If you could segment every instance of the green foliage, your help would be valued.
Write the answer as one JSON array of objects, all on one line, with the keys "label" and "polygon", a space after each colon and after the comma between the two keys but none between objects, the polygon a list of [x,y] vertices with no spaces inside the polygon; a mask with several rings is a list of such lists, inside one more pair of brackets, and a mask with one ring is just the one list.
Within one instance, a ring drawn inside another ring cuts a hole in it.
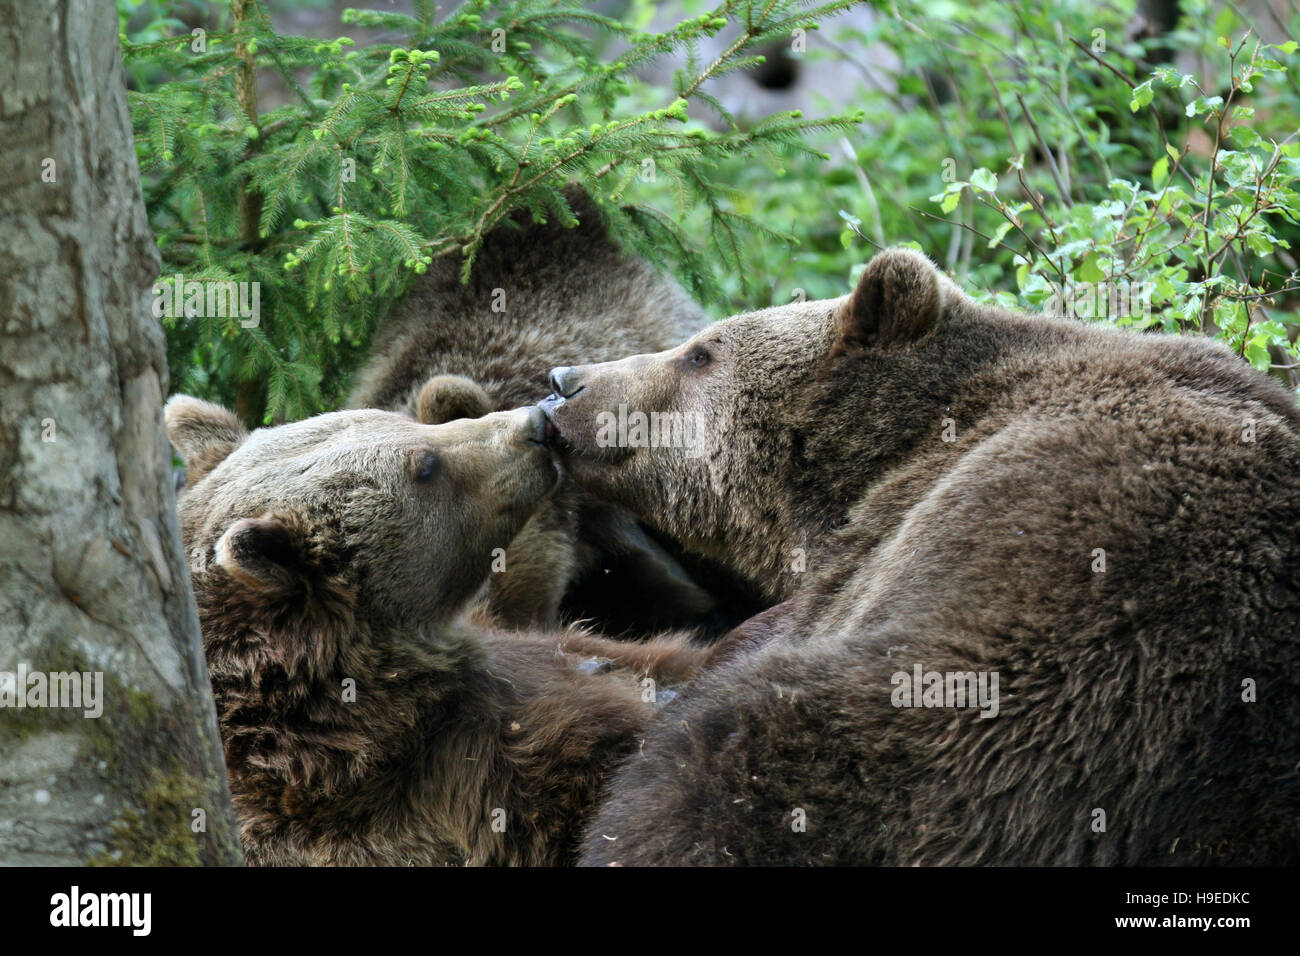
[{"label": "green foliage", "polygon": [[[877,247],[903,243],[921,248],[974,294],[1003,303],[1158,331],[1206,332],[1298,387],[1297,361],[1300,123],[1300,17],[1252,25],[1230,4],[1183,0],[1183,21],[1171,34],[1138,42],[1125,37],[1132,8],[1072,0],[1038,6],[903,0],[871,3],[878,17],[870,27],[817,22],[843,4],[685,2],[693,17],[662,34],[644,34],[655,4],[639,0],[617,21],[553,0],[463,4],[435,23],[431,5],[416,5],[416,15],[350,11],[345,22],[403,41],[364,45],[276,36],[255,4],[199,52],[164,0],[119,0],[119,10],[147,5],[127,61],[138,90],[131,96],[148,209],[164,255],[164,276],[261,281],[263,323],[247,330],[234,319],[167,319],[174,385],[238,407],[249,421],[301,415],[338,404],[379,315],[433,255],[451,251],[471,263],[482,233],[516,209],[568,218],[557,187],[578,179],[594,192],[622,241],[673,271],[719,315],[788,301],[842,295]],[[784,114],[750,123],[729,116],[705,80],[746,67],[769,38],[786,41],[797,25],[809,29],[804,70],[815,90],[821,63],[847,60],[866,77],[884,56],[897,58],[897,80],[868,79],[817,111],[861,110],[863,127]],[[701,61],[697,44],[725,19],[751,27],[718,63]],[[261,110],[240,98],[238,77],[250,58],[264,86],[278,78],[285,95]],[[675,52],[688,54],[668,89],[638,79],[633,71]],[[348,159],[355,161],[355,182],[343,181]]]},{"label": "green foliage", "polygon": [[[750,255],[761,275],[773,277],[769,302],[785,302],[800,289],[812,297],[842,294],[875,247],[903,243],[926,251],[971,291],[1009,306],[1065,312],[1081,318],[1169,332],[1202,332],[1217,336],[1253,363],[1298,386],[1295,337],[1300,328],[1296,243],[1300,242],[1300,88],[1295,41],[1263,45],[1233,6],[1184,1],[1182,26],[1165,37],[1139,43],[1124,39],[1132,6],[1111,7],[1072,0],[1042,7],[924,2],[876,3],[881,16],[874,28],[839,31],[831,56],[859,56],[865,66],[869,46],[890,50],[902,63],[897,90],[866,84],[854,103],[865,108],[870,137],[839,136],[830,163],[794,164],[774,183],[755,176],[732,181],[735,190],[755,198],[743,211],[766,223],[784,225],[802,241],[795,256],[780,249]],[[1179,51],[1179,62],[1204,62],[1200,77],[1162,61],[1160,47]],[[1299,16],[1284,26],[1300,35]],[[1262,23],[1275,35],[1284,24]]]},{"label": "green foliage", "polygon": [[[1286,328],[1300,320],[1293,312],[1300,287],[1290,240],[1300,234],[1300,129],[1295,129],[1298,97],[1294,79],[1275,57],[1294,54],[1296,43],[1266,46],[1235,22],[1231,11],[1221,19],[1225,28],[1242,30],[1236,41],[1223,35],[1203,54],[1221,68],[1202,80],[1171,66],[1156,66],[1143,81],[1124,52],[1095,50],[1085,41],[1072,42],[1078,83],[1106,84],[1079,104],[1048,96],[1041,105],[1016,100],[1046,141],[1037,183],[1025,179],[1025,151],[1009,158],[1002,180],[982,166],[932,198],[951,214],[967,199],[965,225],[992,222],[985,246],[1011,252],[1018,295],[1002,294],[1002,300],[1135,327],[1213,333],[1262,370],[1293,364],[1298,351]],[[1086,162],[1068,168],[1069,148],[1050,149],[1050,143],[1070,140],[1070,128]],[[1131,125],[1114,101],[1127,96]],[[1095,291],[1119,291],[1109,303]],[[1021,147],[1033,151],[1035,139]]]},{"label": "green foliage", "polygon": [[[381,311],[439,254],[461,254],[467,275],[485,233],[514,212],[573,220],[560,189],[573,179],[588,185],[623,241],[655,262],[674,268],[698,297],[717,302],[725,295],[718,275],[746,271],[748,251],[772,241],[773,232],[734,206],[724,173],[741,156],[749,163],[810,152],[801,140],[811,132],[847,128],[856,116],[811,120],[791,112],[718,133],[697,120],[720,107],[701,87],[709,79],[756,63],[755,49],[850,4],[849,0],[812,5],[794,0],[733,0],[653,35],[561,0],[469,1],[438,20],[433,0],[416,0],[414,14],[348,9],[344,24],[403,40],[358,46],[347,37],[326,41],[277,34],[258,0],[233,0],[225,28],[192,34],[159,3],[142,35],[123,34],[124,55],[135,85],[129,96],[147,207],[163,258],[163,280],[258,283],[261,320],[255,325],[236,314],[206,315],[197,300],[187,314],[165,315],[173,386],[232,405],[250,422],[300,417],[338,404]],[[691,51],[731,21],[744,27],[718,59],[677,72],[671,90],[648,90],[633,72],[677,50]],[[256,91],[275,80],[285,94],[263,109]],[[702,231],[682,228],[686,208],[707,210]],[[647,168],[673,191],[636,189]],[[124,16],[138,3],[121,0]]]}]

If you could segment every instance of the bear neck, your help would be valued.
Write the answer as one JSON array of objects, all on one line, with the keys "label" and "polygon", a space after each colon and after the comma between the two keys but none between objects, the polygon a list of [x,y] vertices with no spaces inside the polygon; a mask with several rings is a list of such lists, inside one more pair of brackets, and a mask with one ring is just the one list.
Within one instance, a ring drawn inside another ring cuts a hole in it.
[{"label": "bear neck", "polygon": [[769,568],[765,586],[777,598],[786,599],[832,567],[849,542],[859,555],[878,544],[989,429],[1015,409],[1023,387],[1042,380],[1041,364],[1065,348],[1077,347],[1080,334],[1076,326],[981,307],[967,301],[952,304],[936,328],[914,344],[895,348],[857,348],[829,357],[791,410],[786,482],[790,503],[783,552],[804,554],[803,568],[788,560]]},{"label": "bear neck", "polygon": [[[264,862],[314,859],[312,845],[328,846],[332,833],[372,828],[375,821],[406,819],[413,804],[427,808],[436,801],[430,777],[407,771],[455,718],[482,656],[469,636],[451,622],[428,629],[394,626],[375,629],[353,615],[352,595],[341,585],[291,610],[263,605],[221,574],[194,584],[232,792],[249,856]],[[402,834],[376,834],[373,843],[382,853],[392,852]]]},{"label": "bear neck", "polygon": [[[501,632],[479,611],[426,626],[373,628],[350,614],[350,594],[341,587],[333,597],[333,613],[284,615],[256,605],[228,579],[196,580],[196,594],[234,801],[246,858],[257,865],[571,863],[582,825],[594,806],[603,777],[647,719],[635,690],[609,687],[598,693],[569,674],[574,664],[555,650],[570,632]],[[267,650],[296,644],[322,651],[305,657]],[[509,827],[496,829],[495,812],[510,813]],[[355,695],[344,694],[347,679],[355,680]],[[557,792],[556,779],[571,781]]]}]

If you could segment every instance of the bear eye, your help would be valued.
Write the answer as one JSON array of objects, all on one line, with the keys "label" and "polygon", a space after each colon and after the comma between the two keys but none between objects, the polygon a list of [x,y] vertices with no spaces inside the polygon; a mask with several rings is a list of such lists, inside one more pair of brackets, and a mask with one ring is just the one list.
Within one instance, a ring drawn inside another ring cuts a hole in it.
[{"label": "bear eye", "polygon": [[687,359],[688,364],[696,368],[701,368],[707,366],[713,360],[711,355],[704,347],[696,347],[690,354]]},{"label": "bear eye", "polygon": [[433,450],[426,449],[413,453],[411,468],[412,479],[417,483],[427,483],[433,479],[440,469],[439,455]]}]

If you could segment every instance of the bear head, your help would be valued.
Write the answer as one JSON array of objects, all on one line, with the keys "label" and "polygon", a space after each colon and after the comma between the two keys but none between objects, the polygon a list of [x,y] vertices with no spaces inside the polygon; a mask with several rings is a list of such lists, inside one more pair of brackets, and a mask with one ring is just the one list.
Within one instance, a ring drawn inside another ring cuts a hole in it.
[{"label": "bear head", "polygon": [[676,348],[605,363],[555,368],[550,379],[555,393],[540,404],[556,428],[556,446],[570,475],[599,496],[629,506],[642,519],[696,553],[719,560],[774,599],[785,595],[782,566],[790,562],[792,550],[843,521],[871,473],[917,438],[918,422],[937,430],[946,393],[942,371],[924,348],[951,313],[970,303],[923,255],[906,249],[890,249],[873,258],[852,294],[837,299],[794,303],[734,317],[709,326]]},{"label": "bear head", "polygon": [[178,504],[183,537],[199,603],[213,588],[257,620],[292,621],[343,608],[373,629],[408,624],[434,625],[456,614],[474,595],[490,572],[494,549],[504,549],[558,480],[557,468],[544,443],[547,422],[535,407],[429,427],[398,414],[371,410],[338,412],[247,433],[232,413],[189,396],[175,396],[165,407],[169,438],[187,462],[189,483]]}]

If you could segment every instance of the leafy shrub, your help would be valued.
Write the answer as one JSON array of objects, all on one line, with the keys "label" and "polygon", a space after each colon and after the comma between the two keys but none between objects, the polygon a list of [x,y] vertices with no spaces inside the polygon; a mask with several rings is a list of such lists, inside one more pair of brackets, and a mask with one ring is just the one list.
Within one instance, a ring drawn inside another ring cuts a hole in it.
[{"label": "leafy shrub", "polygon": [[[1295,54],[1295,41],[1269,47],[1247,35],[1217,38],[1223,76],[1201,80],[1172,66],[1157,66],[1146,79],[1130,78],[1123,56],[1108,55],[1075,38],[1073,70],[1094,69],[1092,83],[1107,84],[1076,105],[1048,96],[1041,110],[1015,94],[1031,133],[1025,148],[1011,157],[1002,179],[981,166],[932,197],[949,214],[967,200],[967,226],[990,217],[969,215],[972,206],[996,217],[984,244],[1010,251],[1018,290],[997,296],[1002,300],[1131,326],[1214,333],[1261,370],[1293,364],[1297,352],[1286,327],[1300,322],[1297,314],[1265,309],[1300,290],[1289,240],[1300,220],[1300,129],[1283,127],[1297,118],[1294,80],[1275,57]],[[1036,143],[1044,160],[1036,185],[1025,180],[1026,154]],[[1117,131],[1118,98],[1126,102],[1133,121]],[[1063,145],[1055,151],[1048,136],[1050,118]],[[1072,150],[1089,163],[1076,162],[1072,179],[1066,166]],[[1265,122],[1253,126],[1257,110]]]},{"label": "leafy shrub", "polygon": [[[1182,26],[1170,34],[1141,42],[1124,39],[1132,9],[1071,1],[1018,10],[1009,19],[1006,5],[904,2],[877,5],[883,13],[873,29],[842,31],[835,56],[884,44],[903,63],[897,89],[863,88],[853,104],[865,108],[870,136],[842,135],[826,147],[832,162],[806,165],[774,183],[736,182],[736,189],[762,197],[750,214],[765,221],[802,224],[798,253],[755,251],[756,270],[778,278],[773,302],[802,289],[815,296],[838,295],[876,247],[904,242],[931,255],[966,287],[1005,305],[1071,313],[1081,318],[1156,330],[1214,334],[1261,369],[1273,369],[1295,386],[1300,283],[1294,246],[1300,239],[1300,88],[1294,39],[1265,46],[1231,5],[1184,1]],[[1170,48],[1210,68],[1199,78],[1159,59]],[[1299,15],[1286,28],[1300,35]]]}]

